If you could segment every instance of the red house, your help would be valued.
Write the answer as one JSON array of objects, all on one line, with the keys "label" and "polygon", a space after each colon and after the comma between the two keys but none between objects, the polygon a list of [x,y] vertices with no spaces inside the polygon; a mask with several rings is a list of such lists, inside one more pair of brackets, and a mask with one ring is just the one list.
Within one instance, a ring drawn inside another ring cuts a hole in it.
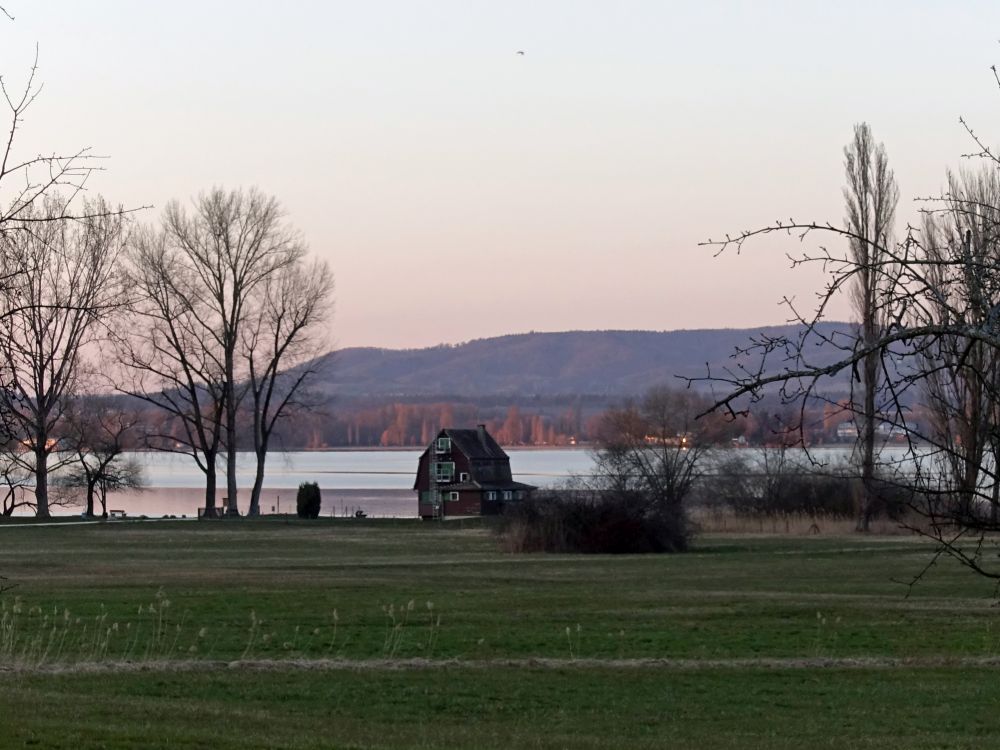
[{"label": "red house", "polygon": [[418,495],[419,515],[424,519],[446,516],[490,515],[499,513],[504,504],[525,499],[536,487],[512,480],[509,457],[486,430],[483,424],[474,429],[443,429],[420,457],[414,488]]}]

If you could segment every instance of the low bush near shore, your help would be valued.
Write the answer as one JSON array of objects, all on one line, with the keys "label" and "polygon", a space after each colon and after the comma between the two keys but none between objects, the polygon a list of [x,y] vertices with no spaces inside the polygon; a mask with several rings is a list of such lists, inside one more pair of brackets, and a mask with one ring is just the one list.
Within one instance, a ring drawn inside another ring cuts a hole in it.
[{"label": "low bush near shore", "polygon": [[543,552],[598,553],[612,554],[680,552],[687,549],[690,539],[690,529],[685,516],[648,501],[641,493],[622,491],[566,490],[541,493],[526,501],[506,508],[497,529],[503,549],[510,552]]}]

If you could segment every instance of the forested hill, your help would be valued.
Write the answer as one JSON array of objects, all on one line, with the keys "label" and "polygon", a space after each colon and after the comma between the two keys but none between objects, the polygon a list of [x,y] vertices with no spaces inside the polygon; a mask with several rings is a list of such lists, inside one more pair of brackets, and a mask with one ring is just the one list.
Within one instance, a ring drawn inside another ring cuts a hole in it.
[{"label": "forested hill", "polygon": [[[746,347],[751,337],[782,334],[793,335],[798,331],[794,325],[749,329],[718,329],[663,331],[582,331],[510,335],[422,349],[398,350],[371,348],[346,348],[329,355],[319,363],[320,375],[313,385],[339,398],[390,397],[476,397],[511,394],[521,397],[579,394],[626,396],[640,394],[652,385],[678,381],[675,376],[700,376],[706,373],[706,362],[715,373],[733,364],[732,356],[737,347]],[[816,349],[811,350],[816,363],[832,361],[837,353]],[[849,323],[825,323],[822,332],[850,331]],[[845,390],[847,375],[830,380],[830,391]]]}]

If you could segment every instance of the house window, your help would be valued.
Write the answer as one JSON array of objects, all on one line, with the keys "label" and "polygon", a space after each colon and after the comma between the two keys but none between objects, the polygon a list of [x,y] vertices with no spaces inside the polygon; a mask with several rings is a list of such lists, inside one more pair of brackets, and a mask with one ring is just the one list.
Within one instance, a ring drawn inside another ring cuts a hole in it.
[{"label": "house window", "polygon": [[517,500],[522,500],[524,496],[524,495],[523,491],[519,490],[514,492],[514,499]]},{"label": "house window", "polygon": [[434,480],[438,482],[451,482],[454,476],[455,468],[454,462],[439,462],[432,464],[432,473],[434,476]]},{"label": "house window", "polygon": [[459,499],[459,492],[453,491],[448,493],[448,500],[452,502],[457,502]]},{"label": "house window", "polygon": [[503,500],[508,501],[512,500],[513,498],[513,492],[511,491],[504,491],[503,494]]},{"label": "house window", "polygon": [[495,501],[497,498],[497,493],[494,491],[488,491],[484,493],[485,497],[485,500],[490,501]]},{"label": "house window", "polygon": [[469,473],[465,472],[461,472],[463,473],[460,473],[460,480],[461,482],[465,482],[469,481]]},{"label": "house window", "polygon": [[450,438],[444,437],[439,437],[436,442],[436,453],[446,453],[450,452],[451,448],[451,442]]}]

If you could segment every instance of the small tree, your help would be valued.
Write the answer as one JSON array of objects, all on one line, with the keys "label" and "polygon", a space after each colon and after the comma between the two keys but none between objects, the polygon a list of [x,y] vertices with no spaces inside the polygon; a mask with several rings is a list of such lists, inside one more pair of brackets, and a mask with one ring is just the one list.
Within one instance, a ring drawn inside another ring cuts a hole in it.
[{"label": "small tree", "polygon": [[130,489],[141,489],[146,485],[141,466],[133,459],[124,457],[126,445],[137,428],[138,420],[136,416],[113,410],[97,413],[74,410],[69,417],[69,435],[66,440],[73,443],[73,463],[62,479],[64,486],[71,488],[81,488],[86,490],[86,514],[89,518],[95,515],[95,500],[100,501],[102,518],[107,518],[107,493]]},{"label": "small tree", "polygon": [[3,488],[3,498],[0,502],[0,516],[10,518],[19,507],[35,509],[33,477],[32,473],[23,466],[22,462],[13,459],[0,452],[0,482]]},{"label": "small tree", "polygon": [[640,405],[608,412],[602,420],[599,450],[596,455],[595,490],[629,497],[629,504],[642,507],[642,514],[663,529],[664,548],[670,551],[681,551],[687,548],[690,531],[687,515],[686,502],[698,477],[703,460],[715,436],[718,419],[695,420],[696,415],[707,407],[707,402],[693,391],[658,387],[650,390]]},{"label": "small tree", "polygon": [[296,504],[298,517],[302,518],[313,519],[318,518],[321,507],[321,496],[320,489],[317,483],[313,482],[307,482],[299,485],[296,500]]},{"label": "small tree", "polygon": [[529,501],[511,505],[498,529],[504,545],[509,551],[535,551],[601,553],[640,553],[679,552],[687,549],[692,532],[686,505],[710,446],[728,437],[723,420],[712,417],[695,422],[695,415],[706,409],[709,403],[692,391],[661,387],[652,389],[639,405],[612,410],[603,415],[593,477],[577,478],[570,488],[539,495]]}]

